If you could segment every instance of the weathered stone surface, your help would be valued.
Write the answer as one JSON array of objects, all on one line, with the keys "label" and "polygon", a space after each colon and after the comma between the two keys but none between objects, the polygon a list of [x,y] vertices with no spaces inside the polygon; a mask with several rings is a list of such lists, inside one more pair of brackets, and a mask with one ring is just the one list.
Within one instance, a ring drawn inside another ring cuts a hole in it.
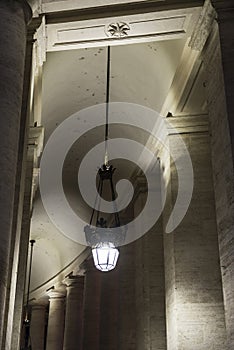
[{"label": "weathered stone surface", "polygon": [[136,349],[136,314],[135,291],[135,259],[134,245],[130,244],[120,247],[119,268],[119,322],[118,331],[119,345],[118,349],[123,350],[125,349],[134,350]]},{"label": "weathered stone surface", "polygon": [[102,273],[95,268],[92,260],[88,258],[82,265],[82,267],[85,271],[84,296],[83,319],[83,336],[82,343],[83,349],[94,349],[99,350],[100,338],[100,315],[101,283],[101,275]]},{"label": "weathered stone surface", "polygon": [[[165,253],[167,324],[168,350],[196,350],[226,349],[226,339],[224,315],[218,245],[213,189],[209,133],[204,131],[200,133],[189,133],[183,135],[183,139],[190,153],[194,172],[194,192],[189,208],[183,220],[173,233],[165,234]],[[177,195],[177,172],[172,164],[171,175],[171,196],[168,200],[168,205],[173,204]],[[179,155],[181,151],[177,139],[178,135],[170,135],[170,146]]]},{"label": "weathered stone surface", "polygon": [[41,303],[39,302],[32,305],[31,315],[30,330],[30,344],[32,348],[32,349],[39,350],[44,350],[45,331],[46,313],[46,303]]},{"label": "weathered stone surface", "polygon": [[74,275],[76,276],[71,276],[67,278],[65,282],[67,287],[66,307],[65,320],[64,340],[64,344],[63,349],[66,350],[76,350],[77,348],[81,348],[82,342],[83,318],[83,302],[84,280],[84,276]]},{"label": "weathered stone surface", "polygon": [[5,307],[8,272],[11,273],[11,267],[8,267],[11,241],[11,234],[13,215],[13,207],[15,191],[15,185],[17,168],[19,132],[21,107],[23,90],[23,85],[25,58],[26,40],[26,21],[29,17],[29,13],[21,3],[17,1],[1,1],[0,6],[1,17],[0,26],[0,30],[2,34],[0,37],[0,128],[2,133],[0,151],[0,208],[1,230],[0,237],[1,241],[0,256],[1,275],[0,288],[0,313],[1,331],[3,331],[4,309]]},{"label": "weathered stone surface", "polygon": [[233,29],[234,21],[230,17],[231,12],[225,11],[225,17],[219,16],[220,20],[219,23],[221,47],[219,42],[218,25],[215,26],[206,51],[204,55],[207,77],[207,94],[209,113],[211,135],[212,159],[214,186],[216,213],[219,237],[219,246],[222,275],[224,299],[226,321],[228,345],[228,349],[233,349],[234,345],[234,255],[234,185],[233,155],[234,153],[234,124],[233,120],[234,104],[234,72]]},{"label": "weathered stone surface", "polygon": [[[141,238],[134,242],[136,273],[135,271],[136,317],[136,349],[144,350],[157,348],[159,350],[166,350],[166,330],[165,307],[165,290],[164,267],[163,240],[163,233],[162,218],[160,218],[156,224]],[[135,216],[137,216],[144,206],[147,195],[147,191],[140,193],[134,204],[135,212]],[[160,202],[160,188],[154,190],[158,192],[159,200]],[[161,174],[158,172],[154,175],[160,178]]]},{"label": "weathered stone surface", "polygon": [[64,331],[65,315],[65,295],[63,292],[54,290],[48,291],[49,299],[49,311],[48,322],[47,335],[46,350],[62,350],[63,348]]}]

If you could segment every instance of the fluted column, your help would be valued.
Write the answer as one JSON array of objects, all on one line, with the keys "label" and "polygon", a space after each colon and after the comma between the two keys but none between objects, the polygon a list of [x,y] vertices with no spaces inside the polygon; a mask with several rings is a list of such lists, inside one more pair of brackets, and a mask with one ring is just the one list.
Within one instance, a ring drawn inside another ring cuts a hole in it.
[{"label": "fluted column", "polygon": [[80,350],[82,342],[82,336],[83,304],[84,276],[69,276],[65,282],[67,287],[66,307],[65,324],[64,341],[64,345],[63,350]]},{"label": "fluted column", "polygon": [[48,324],[47,335],[46,350],[62,350],[63,348],[64,331],[65,309],[65,293],[58,291],[52,290],[48,292],[49,298],[49,309]]},{"label": "fluted column", "polygon": [[45,340],[45,334],[46,314],[46,310],[47,304],[43,302],[42,303],[34,304],[32,305],[31,314],[31,319],[30,324],[31,322],[30,331],[30,343],[33,350],[44,350]]},{"label": "fluted column", "polygon": [[92,349],[99,350],[100,334],[100,313],[101,291],[101,276],[102,272],[98,271],[95,267],[93,263],[92,259],[88,259],[83,263],[82,267],[85,271],[84,297],[83,325],[83,345],[82,350]]},{"label": "fluted column", "polygon": [[[0,127],[1,132],[0,145],[0,219],[1,223],[0,242],[0,264],[1,268],[0,281],[0,322],[2,326],[5,323],[4,316],[7,288],[8,273],[11,269],[9,263],[9,259],[11,244],[11,235],[13,216],[13,209],[17,168],[18,153],[18,145],[20,129],[20,119],[23,89],[26,43],[26,29],[27,23],[31,15],[30,7],[23,1],[15,1],[1,0],[0,5],[1,20],[0,23],[0,90]],[[1,327],[0,342],[2,337],[3,327]]]}]

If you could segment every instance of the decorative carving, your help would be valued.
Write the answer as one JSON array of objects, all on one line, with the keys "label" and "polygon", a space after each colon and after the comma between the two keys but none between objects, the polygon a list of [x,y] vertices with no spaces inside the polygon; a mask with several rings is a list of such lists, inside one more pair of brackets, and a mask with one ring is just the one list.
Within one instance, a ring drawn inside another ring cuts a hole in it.
[{"label": "decorative carving", "polygon": [[210,0],[206,0],[197,23],[195,26],[195,28],[188,46],[197,51],[202,51],[203,48],[210,33],[214,20],[216,17],[216,13],[214,9],[211,4]]},{"label": "decorative carving", "polygon": [[35,63],[34,61],[35,68],[35,72],[37,72],[38,67],[42,67],[44,62],[46,61],[46,30],[45,15],[44,17],[43,15],[42,20],[40,27],[37,30],[35,34]]},{"label": "decorative carving", "polygon": [[116,23],[112,23],[107,26],[107,35],[113,37],[119,38],[124,37],[128,35],[128,30],[129,32],[130,28],[128,24],[124,22],[118,22]]},{"label": "decorative carving", "polygon": [[41,127],[30,127],[28,145],[28,160],[29,162],[31,158],[33,169],[32,179],[31,200],[31,205],[35,195],[36,191],[38,187],[39,181],[39,171],[40,173],[39,166],[39,158],[41,154],[43,148],[44,134],[44,128],[40,126]]}]

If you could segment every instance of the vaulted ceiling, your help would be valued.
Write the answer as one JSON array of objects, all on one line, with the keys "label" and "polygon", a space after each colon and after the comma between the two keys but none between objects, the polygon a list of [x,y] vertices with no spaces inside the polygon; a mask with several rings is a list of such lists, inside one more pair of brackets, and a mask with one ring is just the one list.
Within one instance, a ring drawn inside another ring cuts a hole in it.
[{"label": "vaulted ceiling", "polygon": [[[73,114],[86,108],[106,101],[106,77],[107,51],[105,46],[98,46],[93,47],[61,51],[47,52],[47,57],[43,67],[42,106],[42,124],[45,129],[45,142],[47,142],[54,130],[67,118]],[[188,37],[186,35],[179,39],[136,43],[111,46],[111,63],[110,102],[126,102],[135,103],[152,109],[160,113],[170,90],[174,78],[181,61]],[[36,240],[32,277],[31,290],[36,288],[52,278],[73,261],[86,248],[72,240],[59,231],[49,218],[44,208],[38,191],[34,205],[31,228],[31,237]],[[63,186],[72,209],[87,220],[90,212],[81,200],[77,186],[77,171],[81,160],[87,151],[103,139],[103,127],[91,131],[74,145],[64,164]],[[201,111],[204,106],[204,96],[201,90],[203,82],[202,69],[199,69],[199,79],[195,76],[189,96],[183,107],[185,112],[195,114],[196,110]],[[147,135],[142,134],[134,128],[124,128],[120,126],[109,131],[112,137],[122,136],[137,140],[143,143],[147,142]],[[119,162],[119,166],[122,178],[131,175],[134,169],[134,165]]]}]

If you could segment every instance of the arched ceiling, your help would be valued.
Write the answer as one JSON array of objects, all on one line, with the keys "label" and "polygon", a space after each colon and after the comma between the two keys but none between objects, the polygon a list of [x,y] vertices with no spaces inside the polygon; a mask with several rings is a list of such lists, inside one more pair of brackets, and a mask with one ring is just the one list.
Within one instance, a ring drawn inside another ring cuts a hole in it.
[{"label": "arched ceiling", "polygon": [[[45,143],[53,131],[58,125],[72,114],[85,108],[93,105],[105,102],[106,96],[106,47],[99,47],[67,51],[47,53],[47,59],[44,65],[43,74],[42,124],[45,128]],[[160,111],[171,84],[182,54],[186,39],[164,41],[111,47],[111,65],[110,98],[111,102],[132,102]],[[80,254],[84,247],[64,236],[51,222],[44,209],[38,192],[34,205],[31,228],[31,235],[36,241],[32,277],[32,290],[54,276]],[[96,140],[102,138],[102,131],[94,131],[83,141],[83,146],[76,149],[75,158],[70,157],[65,165],[66,169],[65,187],[69,194],[71,203],[78,198],[76,194],[72,193],[74,188],[73,184],[74,174],[71,176],[72,162],[78,158],[82,158],[88,148],[95,144]],[[138,139],[142,142],[142,135],[136,135],[136,129],[126,129],[120,131],[122,136],[124,132],[127,137]],[[126,169],[124,165],[125,173],[132,172],[133,168]]]},{"label": "arched ceiling", "polygon": [[[144,24],[139,13],[134,18],[136,25],[131,28],[132,37],[122,41],[125,45],[119,45],[115,38],[111,50],[110,101],[135,103],[160,112],[162,108],[168,112],[168,96],[174,93],[175,82],[173,80],[178,72],[183,72],[183,67],[190,52],[187,43],[195,24],[200,9],[196,8],[188,11],[161,12],[150,15],[144,15]],[[65,120],[74,113],[106,101],[106,70],[107,52],[105,44],[112,41],[107,41],[99,47],[97,41],[93,48],[92,38],[95,25],[98,24],[100,40],[109,40],[102,31],[106,24],[110,23],[111,17],[105,20],[73,22],[67,24],[61,22],[61,15],[57,24],[52,24],[58,20],[56,16],[46,29],[42,27],[41,33],[48,32],[46,61],[43,67],[42,92],[42,124],[45,129],[45,144],[55,129]],[[67,237],[54,226],[45,211],[38,191],[34,203],[31,227],[31,237],[36,240],[33,262],[31,289],[35,289],[51,279],[72,262],[85,248]],[[98,128],[91,131],[75,143],[64,162],[63,187],[69,203],[72,209],[85,220],[89,220],[90,210],[81,199],[77,182],[77,172],[82,158],[96,143],[103,140],[103,128]],[[181,100],[179,108],[184,113],[196,113],[204,110],[205,102],[202,69],[202,65],[199,61],[186,87],[186,93]],[[132,127],[117,126],[110,130],[110,137],[124,137],[136,140],[143,144],[147,142],[148,135]],[[72,7],[92,6],[93,2],[67,1],[54,1],[47,0],[42,2],[41,10],[52,14],[55,8],[62,13],[64,9]],[[134,165],[118,160],[116,164],[120,173],[119,177],[129,178],[134,170]],[[78,35],[80,42],[75,47],[83,47],[71,50],[74,32]],[[139,28],[144,31],[146,24],[149,37],[145,43]],[[158,41],[154,41],[152,34],[155,30],[158,36]],[[65,34],[66,43],[60,42]],[[91,40],[85,48],[86,39]],[[85,29],[83,34],[82,26],[85,22]],[[139,34],[139,40],[134,36]],[[132,41],[137,43],[126,44]],[[61,51],[56,51],[57,46]]]}]

